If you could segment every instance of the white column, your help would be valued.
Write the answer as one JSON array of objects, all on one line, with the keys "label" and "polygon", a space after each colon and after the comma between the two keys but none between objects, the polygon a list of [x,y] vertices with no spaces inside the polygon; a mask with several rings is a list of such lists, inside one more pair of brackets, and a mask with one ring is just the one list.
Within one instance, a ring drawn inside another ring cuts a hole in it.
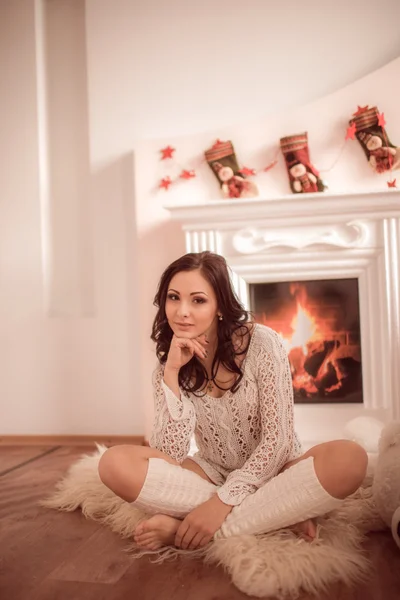
[{"label": "white column", "polygon": [[90,173],[85,30],[85,4],[80,0],[36,0],[36,52],[38,111],[42,250],[44,297],[44,310],[48,316],[89,316],[94,314],[93,247],[89,190],[89,177]]},{"label": "white column", "polygon": [[392,410],[392,415],[394,419],[400,419],[400,258],[400,219],[396,218],[384,219],[385,259],[385,270],[387,301],[389,340],[389,346],[387,354],[390,362]]}]

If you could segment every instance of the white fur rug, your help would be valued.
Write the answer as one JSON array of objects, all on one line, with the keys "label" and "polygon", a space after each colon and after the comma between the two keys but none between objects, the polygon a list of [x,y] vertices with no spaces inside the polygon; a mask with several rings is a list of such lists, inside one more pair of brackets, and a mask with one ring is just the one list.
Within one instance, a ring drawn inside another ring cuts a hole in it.
[{"label": "white fur rug", "polygon": [[[289,531],[282,531],[259,536],[239,536],[210,543],[201,553],[205,562],[221,564],[230,575],[234,584],[244,593],[261,598],[290,596],[295,597],[303,590],[310,593],[318,593],[337,580],[350,585],[362,580],[368,571],[369,564],[361,546],[366,532],[382,530],[386,528],[376,511],[371,495],[372,476],[368,475],[362,487],[351,497],[347,499],[341,508],[318,520],[318,537],[310,544]],[[56,492],[41,504],[46,507],[66,511],[73,511],[80,507],[85,516],[107,525],[115,532],[128,539],[132,539],[132,534],[136,525],[145,515],[115,495],[100,482],[97,470],[99,458],[105,449],[99,446],[96,452],[84,456],[72,466],[63,480],[58,483]],[[157,561],[177,556],[177,552],[167,548],[163,554],[157,553]],[[133,556],[142,556],[140,552],[132,545]]]}]

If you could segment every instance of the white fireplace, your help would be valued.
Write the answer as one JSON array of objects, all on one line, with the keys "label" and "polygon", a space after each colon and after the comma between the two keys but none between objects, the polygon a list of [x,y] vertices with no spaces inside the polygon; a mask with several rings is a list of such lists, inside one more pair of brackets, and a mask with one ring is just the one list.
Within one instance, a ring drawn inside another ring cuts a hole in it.
[{"label": "white fireplace", "polygon": [[363,382],[363,404],[295,404],[296,427],[304,442],[310,444],[343,436],[345,423],[356,416],[367,415],[386,421],[400,418],[400,190],[361,193],[292,195],[276,199],[219,200],[200,204],[170,205],[166,206],[174,220],[179,221],[186,236],[186,247],[188,252],[211,250],[223,255],[232,269],[234,285],[243,303],[249,309],[248,288],[250,283],[353,278],[358,280],[360,304],[360,318]]}]

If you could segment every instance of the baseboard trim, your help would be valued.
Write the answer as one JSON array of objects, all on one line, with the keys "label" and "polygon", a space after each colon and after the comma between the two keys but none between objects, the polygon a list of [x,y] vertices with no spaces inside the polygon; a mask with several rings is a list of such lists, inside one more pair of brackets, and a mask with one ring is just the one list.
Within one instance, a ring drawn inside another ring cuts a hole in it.
[{"label": "baseboard trim", "polygon": [[100,444],[111,445],[125,444],[144,445],[145,436],[112,435],[100,434],[98,435],[0,435],[0,446],[94,446],[96,442]]}]

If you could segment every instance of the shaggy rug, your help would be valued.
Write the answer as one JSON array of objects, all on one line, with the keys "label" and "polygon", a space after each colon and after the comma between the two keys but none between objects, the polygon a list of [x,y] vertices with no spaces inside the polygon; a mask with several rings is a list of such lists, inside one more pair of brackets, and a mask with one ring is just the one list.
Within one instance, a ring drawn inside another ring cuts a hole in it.
[{"label": "shaggy rug", "polygon": [[[206,562],[221,564],[230,575],[233,583],[244,593],[261,598],[281,598],[288,595],[295,597],[302,591],[316,594],[326,589],[328,585],[338,581],[351,585],[365,578],[370,567],[362,546],[366,533],[386,529],[375,508],[371,493],[372,475],[370,471],[359,490],[345,501],[341,508],[318,520],[318,537],[311,543],[301,539],[288,530],[257,536],[249,535],[214,541],[200,551],[180,551],[170,547],[155,553],[156,563],[182,554],[193,557],[202,557]],[[97,469],[99,459],[106,447],[98,446],[97,451],[81,458],[70,468],[66,476],[60,481],[51,497],[41,502],[42,506],[64,511],[73,511],[80,507],[86,517],[101,522],[123,537],[131,540],[134,528],[146,515],[115,495],[100,482]],[[133,544],[128,547],[134,557],[140,557],[144,554]]]}]

